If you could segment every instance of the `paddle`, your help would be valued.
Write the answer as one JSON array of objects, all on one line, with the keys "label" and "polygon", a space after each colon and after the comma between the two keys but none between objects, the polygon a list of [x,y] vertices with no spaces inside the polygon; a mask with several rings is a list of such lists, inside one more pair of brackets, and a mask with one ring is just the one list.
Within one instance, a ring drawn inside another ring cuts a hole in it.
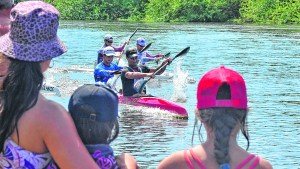
[{"label": "paddle", "polygon": [[[170,52],[168,52],[168,53],[162,56],[162,60],[164,58],[168,58],[170,56]],[[157,60],[155,60],[155,61],[157,65],[159,61]]]},{"label": "paddle", "polygon": [[[119,63],[120,59],[121,59],[124,52],[126,48],[127,44],[126,44],[123,49],[121,53],[120,52],[120,57],[117,62],[117,66]],[[133,36],[134,36],[137,31],[137,27],[135,30],[131,35],[131,36],[128,37],[128,41],[127,41],[128,43]]]},{"label": "paddle", "polygon": [[[112,88],[115,88],[116,83],[119,77],[120,77],[120,73],[118,76],[118,77],[115,78],[115,80],[111,82],[109,86]],[[153,43],[150,43],[146,45],[140,52],[141,53],[147,50],[152,44]],[[120,70],[117,70],[111,73],[112,74],[117,74],[115,73],[120,72]]]},{"label": "paddle", "polygon": [[138,53],[141,53],[145,51],[151,46],[152,42],[148,44]]},{"label": "paddle", "polygon": [[[151,77],[146,80],[143,80],[140,82],[142,84],[140,85],[136,83],[140,83],[139,82],[136,82],[135,86],[137,89],[138,93],[141,93],[143,90],[147,82],[148,82],[153,78]],[[187,47],[184,49],[173,58],[172,61],[178,57],[186,54],[190,49],[190,47]],[[153,75],[156,75],[162,68],[166,67],[169,63],[167,62],[154,72]]]}]

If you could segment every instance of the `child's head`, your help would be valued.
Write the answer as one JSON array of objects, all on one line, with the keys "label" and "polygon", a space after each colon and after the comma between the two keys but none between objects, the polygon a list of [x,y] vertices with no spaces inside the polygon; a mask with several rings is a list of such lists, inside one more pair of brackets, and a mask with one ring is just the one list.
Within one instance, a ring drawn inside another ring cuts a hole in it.
[{"label": "child's head", "polygon": [[220,107],[228,107],[240,109],[247,109],[247,97],[245,81],[241,75],[235,71],[231,69],[226,68],[222,65],[221,67],[213,69],[207,72],[201,79],[198,85],[197,94],[197,108],[200,109]]},{"label": "child's head", "polygon": [[209,128],[208,131],[214,133],[214,139],[215,153],[216,161],[221,165],[223,164],[228,165],[230,158],[228,153],[229,147],[228,149],[229,138],[237,135],[239,128],[242,132],[247,141],[247,150],[249,146],[249,137],[246,125],[247,109],[248,109],[247,102],[247,97],[245,81],[241,75],[235,71],[221,66],[221,67],[213,69],[209,71],[203,76],[199,82],[197,90],[197,107],[196,116]]},{"label": "child's head", "polygon": [[118,97],[116,93],[110,89],[103,86],[95,85],[91,84],[87,84],[82,86],[75,90],[70,99],[68,107],[70,113],[73,119],[76,126],[78,132],[84,144],[108,144],[112,142],[117,137],[119,132],[118,113]]}]

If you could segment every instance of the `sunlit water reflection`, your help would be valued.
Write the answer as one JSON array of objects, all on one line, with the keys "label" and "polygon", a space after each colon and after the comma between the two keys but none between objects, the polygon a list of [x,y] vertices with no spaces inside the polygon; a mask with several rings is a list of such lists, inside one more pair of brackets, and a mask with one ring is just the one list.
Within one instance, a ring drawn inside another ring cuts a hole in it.
[{"label": "sunlit water reflection", "polygon": [[[155,110],[150,110],[143,108],[120,106],[120,117],[121,131],[119,137],[114,141],[113,146],[117,154],[121,152],[129,152],[133,154],[142,168],[155,168],[162,159],[176,150],[186,149],[190,147],[195,117],[193,113],[196,103],[196,90],[198,81],[203,74],[210,69],[222,65],[235,69],[243,75],[247,84],[250,112],[249,116],[250,144],[250,152],[255,153],[271,161],[274,167],[279,169],[288,168],[300,168],[300,112],[300,56],[299,52],[300,40],[300,27],[281,28],[214,24],[140,24],[118,23],[72,22],[61,22],[59,34],[69,49],[67,53],[55,60],[54,67],[46,74],[47,80],[60,89],[61,97],[53,95],[47,95],[48,98],[55,100],[67,107],[68,100],[72,92],[80,85],[87,83],[93,83],[93,74],[89,71],[69,71],[68,68],[85,68],[92,69],[97,55],[97,50],[102,44],[104,34],[111,33],[114,37],[114,44],[118,45],[123,43],[132,32],[138,27],[138,31],[130,42],[130,46],[134,46],[136,37],[145,37],[148,42],[154,42],[148,50],[153,53],[164,53],[171,52],[172,57],[189,45],[191,48],[188,54],[167,67],[167,71],[175,74],[175,79],[158,83],[148,87],[148,91],[152,94],[169,100],[173,99],[180,102],[189,112],[189,119],[185,120],[172,118],[165,113]],[[246,143],[244,138],[240,136],[239,141],[245,148]],[[197,135],[193,143],[200,143]],[[149,66],[156,66],[155,62]],[[189,83],[189,79],[196,82]]]}]

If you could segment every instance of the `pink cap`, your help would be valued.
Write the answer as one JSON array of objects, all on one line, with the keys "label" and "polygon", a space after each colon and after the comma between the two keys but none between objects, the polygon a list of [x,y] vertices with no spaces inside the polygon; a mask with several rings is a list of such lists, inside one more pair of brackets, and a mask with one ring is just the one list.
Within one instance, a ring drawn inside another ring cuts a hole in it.
[{"label": "pink cap", "polygon": [[[202,77],[198,84],[197,93],[197,108],[200,109],[210,108],[217,107],[222,107],[243,108],[247,108],[247,96],[245,82],[243,78],[240,74],[233,70],[224,67],[223,65],[218,68],[216,68],[209,71]],[[225,83],[229,84],[231,95],[231,99],[221,100],[216,99],[219,88]]]}]

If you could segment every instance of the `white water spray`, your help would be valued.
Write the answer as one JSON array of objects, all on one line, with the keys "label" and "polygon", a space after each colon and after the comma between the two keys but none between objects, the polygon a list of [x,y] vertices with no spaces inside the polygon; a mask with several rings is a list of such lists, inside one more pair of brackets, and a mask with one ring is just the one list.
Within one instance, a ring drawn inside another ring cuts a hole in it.
[{"label": "white water spray", "polygon": [[187,101],[187,94],[186,96],[187,90],[187,83],[188,73],[183,71],[181,68],[181,64],[182,60],[181,58],[176,64],[176,66],[174,68],[174,75],[173,80],[174,88],[174,92],[171,98],[171,100],[175,102],[179,102],[183,103]]}]

